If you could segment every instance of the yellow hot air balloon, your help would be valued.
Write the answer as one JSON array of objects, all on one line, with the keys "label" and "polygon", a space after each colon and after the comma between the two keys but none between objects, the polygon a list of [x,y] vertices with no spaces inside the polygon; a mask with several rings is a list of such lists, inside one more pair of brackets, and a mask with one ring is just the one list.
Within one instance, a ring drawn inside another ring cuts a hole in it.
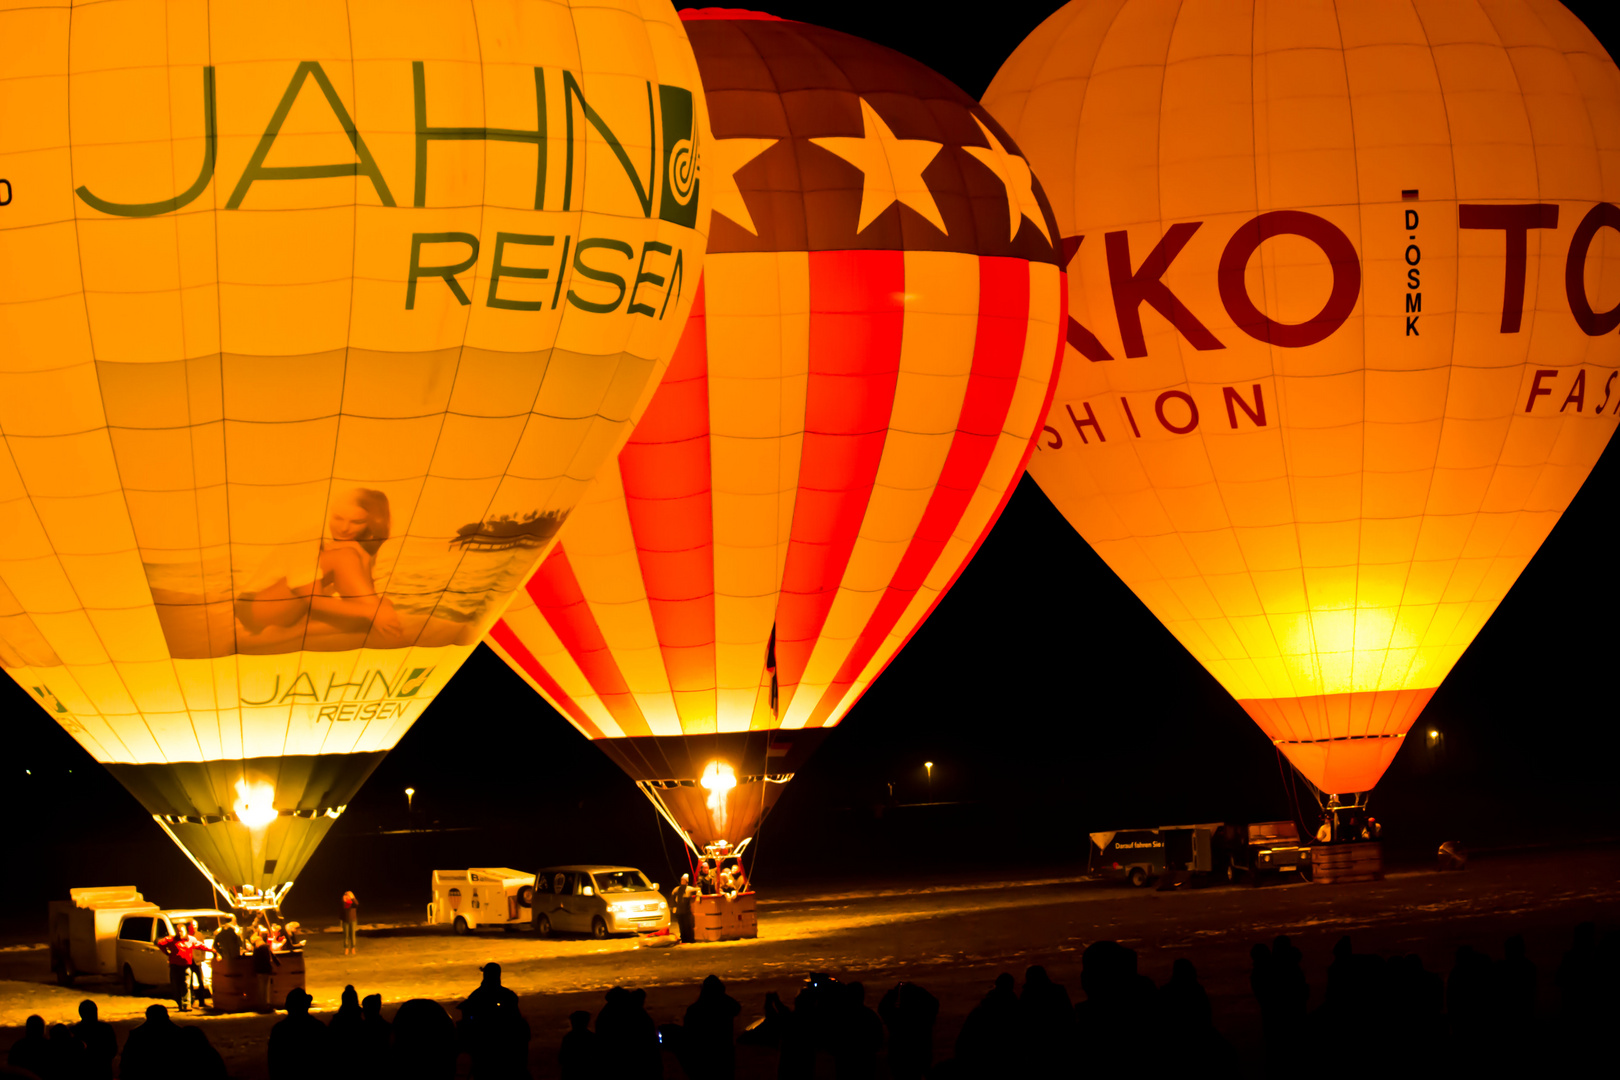
[{"label": "yellow hot air balloon", "polygon": [[695,166],[708,127],[695,60],[669,0],[629,0],[621,4],[367,0],[291,2],[111,0],[33,5],[0,14],[0,516],[0,664],[135,795],[232,903],[276,903],[370,771],[433,699],[504,607],[600,466],[617,452],[673,350],[700,278],[708,216]]},{"label": "yellow hot air balloon", "polygon": [[1006,62],[984,98],[1047,185],[1069,253],[1070,345],[1048,430],[1029,470],[1067,519],[1317,787],[1333,793],[1370,790],[1395,754],[1405,733],[1565,510],[1617,426],[1620,353],[1620,176],[1609,163],[1620,138],[1620,71],[1585,27],[1555,0],[1395,0],[1350,4],[1299,0],[1074,0],[1042,23]]}]

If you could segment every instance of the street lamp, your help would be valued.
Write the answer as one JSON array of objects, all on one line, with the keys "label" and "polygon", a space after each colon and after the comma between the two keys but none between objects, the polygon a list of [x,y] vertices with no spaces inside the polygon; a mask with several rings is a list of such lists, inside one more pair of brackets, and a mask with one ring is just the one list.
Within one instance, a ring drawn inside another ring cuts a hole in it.
[{"label": "street lamp", "polygon": [[935,764],[931,761],[925,761],[925,768],[927,776],[928,788],[929,793],[931,797],[931,784],[932,770]]},{"label": "street lamp", "polygon": [[407,803],[408,813],[412,808],[413,799],[415,792],[414,787],[407,787],[404,792],[407,797]]}]

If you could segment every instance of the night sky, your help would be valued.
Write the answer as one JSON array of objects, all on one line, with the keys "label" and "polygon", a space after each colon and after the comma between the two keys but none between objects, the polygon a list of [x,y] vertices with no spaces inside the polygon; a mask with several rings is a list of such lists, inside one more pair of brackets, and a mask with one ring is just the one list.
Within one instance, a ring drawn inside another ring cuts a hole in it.
[{"label": "night sky", "polygon": [[[1061,866],[1084,860],[1086,831],[1123,826],[1290,816],[1292,797],[1311,798],[1246,715],[1096,556],[1026,477],[984,547],[934,614],[789,787],[759,839],[759,869],[782,879],[993,866]],[[1417,724],[1444,733],[1439,752],[1411,737],[1373,796],[1396,855],[1422,856],[1451,836],[1479,848],[1620,835],[1611,777],[1617,757],[1615,541],[1620,504],[1620,453],[1612,443],[1573,504]],[[414,903],[433,860],[470,865],[626,860],[659,877],[678,855],[667,828],[661,842],[651,806],[615,767],[483,647],[384,762],[308,868],[291,904],[360,882]],[[0,900],[0,909],[29,911],[72,885],[136,882],[163,903],[202,902],[206,887],[131,796],[8,679],[0,689],[11,746],[0,766],[0,798],[16,833],[7,868],[37,867]],[[913,3],[775,3],[771,12],[857,34],[917,57],[979,97],[1004,58],[1056,4],[1006,0],[915,20]],[[1615,53],[1611,2],[1570,5]],[[376,831],[434,828],[468,827],[407,848]],[[417,812],[406,817],[403,790],[415,786]],[[931,787],[921,763],[936,762]]]}]

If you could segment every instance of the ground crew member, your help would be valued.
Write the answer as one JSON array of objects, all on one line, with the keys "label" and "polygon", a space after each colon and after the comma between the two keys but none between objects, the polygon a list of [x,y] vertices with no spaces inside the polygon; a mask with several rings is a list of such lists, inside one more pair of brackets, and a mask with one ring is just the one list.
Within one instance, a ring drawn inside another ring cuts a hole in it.
[{"label": "ground crew member", "polygon": [[671,900],[682,944],[695,942],[695,921],[694,902],[699,893],[698,889],[692,885],[690,874],[683,874],[679,885],[672,890]]}]

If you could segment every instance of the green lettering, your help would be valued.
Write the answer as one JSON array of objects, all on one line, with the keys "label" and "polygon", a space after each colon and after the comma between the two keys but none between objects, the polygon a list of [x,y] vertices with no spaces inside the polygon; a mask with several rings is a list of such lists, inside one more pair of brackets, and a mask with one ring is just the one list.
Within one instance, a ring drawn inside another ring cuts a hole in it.
[{"label": "green lettering", "polygon": [[583,256],[586,251],[598,248],[620,251],[627,258],[635,258],[635,252],[628,243],[613,239],[591,238],[582,240],[576,247],[573,267],[575,271],[592,280],[614,285],[618,291],[614,301],[605,304],[582,299],[571,288],[567,295],[569,302],[582,310],[595,313],[608,313],[614,311],[626,295],[626,282],[622,277],[614,273],[590,267],[583,262]]},{"label": "green lettering", "polygon": [[670,286],[666,293],[664,305],[660,309],[658,319],[662,320],[672,299],[678,299],[684,279],[682,257],[682,252],[678,249],[675,253],[675,261],[670,274]]},{"label": "green lettering", "polygon": [[553,310],[557,307],[560,299],[561,291],[566,279],[566,268],[568,263],[569,247],[571,240],[571,236],[565,236],[558,268],[551,307]]},{"label": "green lettering", "polygon": [[545,89],[542,68],[534,67],[537,125],[534,131],[514,129],[465,127],[432,127],[427,124],[427,114],[424,65],[422,61],[412,61],[416,140],[414,206],[421,207],[425,205],[427,174],[427,150],[429,141],[500,141],[535,144],[537,161],[534,209],[542,209],[547,167],[547,135]]},{"label": "green lettering", "polygon": [[[227,209],[238,209],[252,184],[260,180],[289,180],[363,175],[370,179],[382,204],[391,208],[395,203],[387,185],[362,137],[319,62],[303,60],[298,66],[254,152],[226,204]],[[306,79],[312,75],[355,150],[358,160],[350,163],[302,166],[265,166],[264,162]]]},{"label": "green lettering", "polygon": [[573,101],[577,97],[584,118],[594,127],[613,151],[632,184],[645,216],[650,217],[652,209],[652,185],[656,167],[657,141],[653,128],[654,114],[652,83],[647,83],[650,153],[647,185],[644,186],[622,143],[586,100],[582,89],[571,72],[563,71],[563,82],[565,95],[566,141],[566,164],[563,210],[570,210],[574,164],[574,118]]},{"label": "green lettering", "polygon": [[555,237],[502,232],[498,232],[488,293],[486,302],[488,307],[526,311],[543,310],[544,300],[524,301],[501,298],[497,296],[498,281],[503,276],[537,279],[543,279],[549,276],[549,270],[544,268],[518,267],[503,265],[504,246],[508,243],[538,246],[552,246]]},{"label": "green lettering", "polygon": [[[471,301],[455,276],[476,264],[479,252],[479,242],[477,237],[469,233],[459,232],[413,233],[405,309],[413,310],[418,280],[421,276],[441,277],[463,307],[470,305]],[[420,263],[420,254],[423,244],[462,243],[471,247],[471,253],[464,261],[452,265],[423,267]]]},{"label": "green lettering", "polygon": [[110,215],[126,217],[145,217],[156,216],[176,210],[195,200],[207,186],[214,173],[217,148],[217,131],[215,85],[215,69],[212,65],[203,67],[203,103],[205,127],[203,160],[198,176],[186,190],[173,198],[146,203],[127,204],[113,202],[99,198],[82,185],[75,190],[78,197],[93,208]]},{"label": "green lettering", "polygon": [[647,255],[650,251],[668,255],[673,251],[670,245],[655,241],[648,241],[644,245],[630,297],[630,303],[626,310],[629,315],[641,314],[650,317],[655,316],[655,310],[649,305],[637,303],[635,298],[641,284],[650,283],[657,287],[665,285],[665,278],[660,275],[643,272]]},{"label": "green lettering", "polygon": [[[290,685],[288,690],[281,697],[277,704],[286,703],[291,698],[307,696],[319,701],[319,695],[308,672],[300,672]],[[296,688],[301,684],[307,686],[306,690],[300,691]]]}]

